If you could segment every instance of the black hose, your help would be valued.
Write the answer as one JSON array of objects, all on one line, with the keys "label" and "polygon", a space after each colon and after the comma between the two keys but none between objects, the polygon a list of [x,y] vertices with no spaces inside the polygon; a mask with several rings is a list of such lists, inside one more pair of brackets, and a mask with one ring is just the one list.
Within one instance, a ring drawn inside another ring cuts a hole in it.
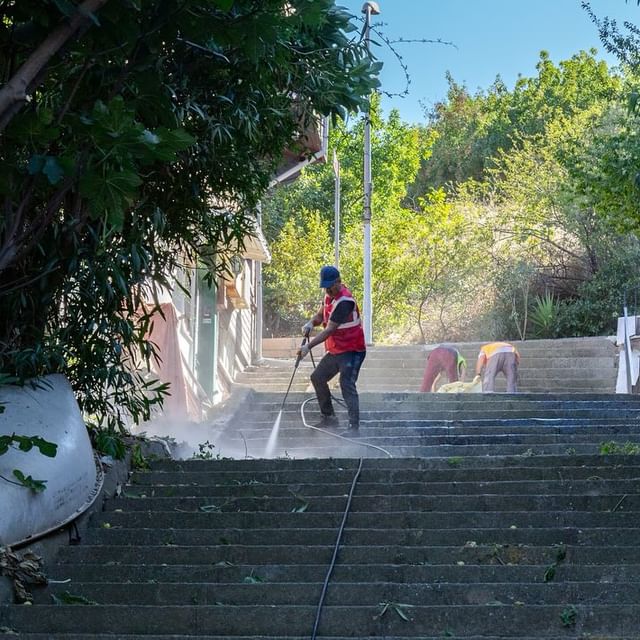
[{"label": "black hose", "polygon": [[351,504],[353,495],[357,481],[361,472],[363,461],[360,457],[358,468],[354,477],[352,483],[343,515],[343,518],[338,533],[332,558],[324,581],[311,637],[311,640],[315,640],[325,597],[328,586],[336,561],[344,529]]}]

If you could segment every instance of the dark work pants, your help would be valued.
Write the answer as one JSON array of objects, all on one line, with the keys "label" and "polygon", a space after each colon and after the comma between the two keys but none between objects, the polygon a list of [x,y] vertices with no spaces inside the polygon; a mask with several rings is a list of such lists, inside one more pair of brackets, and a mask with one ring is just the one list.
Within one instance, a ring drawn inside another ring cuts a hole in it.
[{"label": "dark work pants", "polygon": [[326,353],[312,373],[310,378],[316,393],[321,413],[327,416],[334,414],[330,391],[328,383],[336,374],[340,374],[339,381],[343,398],[347,406],[350,424],[355,425],[359,424],[359,399],[356,384],[361,367],[367,352],[357,352],[353,351],[339,354]]}]

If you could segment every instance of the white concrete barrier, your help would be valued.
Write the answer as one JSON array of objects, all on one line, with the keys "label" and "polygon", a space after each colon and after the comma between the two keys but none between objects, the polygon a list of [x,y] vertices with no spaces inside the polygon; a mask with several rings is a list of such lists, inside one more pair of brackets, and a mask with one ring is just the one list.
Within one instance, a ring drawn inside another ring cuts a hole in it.
[{"label": "white concrete barrier", "polygon": [[[102,468],[93,451],[87,430],[69,382],[63,375],[44,376],[35,387],[0,386],[0,404],[4,405],[4,412],[0,414],[0,435],[41,436],[44,440],[58,444],[56,457],[46,457],[35,447],[26,453],[12,446],[0,459],[0,545],[14,545],[33,539],[58,528],[74,519],[87,509],[99,494],[103,481]],[[13,472],[15,468],[35,480],[46,480],[46,489],[38,493],[18,484]]]}]

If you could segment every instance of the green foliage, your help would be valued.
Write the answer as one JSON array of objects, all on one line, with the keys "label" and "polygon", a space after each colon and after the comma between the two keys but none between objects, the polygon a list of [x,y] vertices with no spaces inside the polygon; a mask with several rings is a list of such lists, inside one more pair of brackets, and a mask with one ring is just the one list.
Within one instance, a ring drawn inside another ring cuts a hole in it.
[{"label": "green foliage", "polygon": [[640,284],[640,275],[637,270],[637,265],[640,258],[640,241],[633,236],[611,244],[611,252],[593,277],[578,286],[575,299],[565,301],[558,307],[558,330],[561,335],[577,336],[596,335],[610,335],[615,333],[617,325],[617,317],[621,315],[625,292],[629,293],[630,308],[635,312],[635,299],[631,296],[631,292],[636,292]]},{"label": "green foliage", "polygon": [[[403,340],[517,339],[611,334],[625,294],[638,288],[640,210],[638,196],[640,149],[637,139],[639,113],[627,107],[627,96],[640,86],[635,71],[610,71],[592,49],[555,64],[544,51],[533,77],[522,77],[511,91],[498,79],[489,89],[472,95],[451,78],[448,98],[436,106],[424,128],[410,128],[392,117],[383,121],[375,100],[373,106],[373,299],[375,340]],[[327,165],[307,170],[297,184],[275,195],[264,209],[270,238],[274,241],[274,261],[266,270],[268,327],[275,336],[294,332],[315,308],[317,270],[324,262],[332,262],[333,170]],[[341,269],[348,285],[360,299],[363,272],[361,208],[362,126],[359,122],[350,129],[332,131],[331,142],[340,157],[342,182]]]},{"label": "green foliage", "polygon": [[620,80],[608,71],[606,63],[595,59],[595,50],[587,52],[582,51],[555,66],[545,51],[541,52],[536,75],[532,77],[520,77],[513,91],[509,91],[499,76],[486,92],[480,91],[473,95],[449,75],[449,90],[446,100],[437,104],[428,115],[428,128],[436,134],[429,162],[423,165],[418,183],[411,189],[420,194],[434,188],[449,187],[470,179],[478,181],[484,180],[499,154],[518,146],[518,140],[544,133],[550,123],[562,118],[571,117],[598,102],[610,100],[620,88]]},{"label": "green foliage", "polygon": [[[147,420],[169,390],[141,373],[158,354],[147,335],[160,286],[170,288],[169,275],[179,266],[202,258],[209,267],[208,282],[224,271],[253,228],[253,209],[265,190],[286,146],[300,152],[300,130],[315,124],[319,114],[340,117],[363,106],[376,81],[379,64],[370,60],[364,45],[351,39],[351,16],[331,0],[216,0],[169,0],[159,3],[110,0],[55,57],[29,88],[30,100],[0,114],[4,129],[0,165],[0,371],[21,380],[59,371],[69,378],[85,416],[107,435],[96,443],[102,452],[121,457],[117,434],[129,423]],[[6,80],[74,7],[69,1],[23,0],[4,6],[5,29],[0,33],[2,75]]]},{"label": "green foliage", "polygon": [[25,476],[23,472],[15,468],[12,473],[15,478],[17,479],[18,483],[24,487],[29,489],[35,493],[39,493],[45,490],[47,481],[45,480],[36,480],[30,475]]},{"label": "green foliage", "polygon": [[559,565],[563,563],[566,559],[566,547],[563,543],[555,546],[555,559],[553,563],[549,565],[545,571],[543,578],[545,582],[550,582],[554,580],[556,574],[556,570]]},{"label": "green foliage", "polygon": [[552,293],[547,292],[542,296],[536,296],[529,317],[534,330],[534,335],[538,338],[553,338],[556,325],[557,307],[555,299]]},{"label": "green foliage", "polygon": [[[35,446],[42,455],[49,457],[56,457],[58,444],[49,442],[39,436],[23,436],[14,434],[8,435],[0,436],[0,455],[6,454],[8,450],[12,447],[24,452],[30,452]],[[0,478],[10,483],[22,486],[36,493],[40,493],[46,489],[46,480],[39,480],[35,479],[30,475],[26,475],[18,469],[13,469],[12,474],[15,480],[11,480],[0,475]]]},{"label": "green foliage", "polygon": [[[453,305],[450,295],[453,283],[460,280],[462,273],[479,272],[480,228],[469,224],[473,214],[465,207],[453,208],[442,190],[411,201],[407,199],[406,187],[415,177],[421,159],[428,155],[429,139],[416,128],[402,123],[394,111],[385,121],[380,115],[378,102],[374,100],[372,108],[373,179],[375,186],[373,197],[373,276],[374,335],[376,340],[402,335],[444,330],[441,325],[442,313],[430,310],[436,300],[460,311],[462,305]],[[266,203],[264,213],[268,235],[272,240],[273,261],[265,270],[266,328],[276,335],[298,332],[300,323],[318,309],[321,301],[317,278],[321,264],[333,263],[334,178],[332,166],[326,165],[307,169],[296,184],[278,192]],[[362,154],[363,126],[359,123],[349,129],[339,128],[331,133],[330,145],[337,149],[341,165],[341,183],[342,189],[340,267],[343,279],[358,299],[362,301]]]},{"label": "green foliage", "polygon": [[613,441],[600,443],[599,452],[602,455],[636,455],[640,454],[640,444],[630,442],[620,443]]},{"label": "green foliage", "polygon": [[278,333],[283,330],[298,333],[300,324],[316,313],[322,302],[322,293],[318,286],[318,275],[322,264],[333,264],[332,248],[328,223],[323,220],[318,212],[309,212],[302,208],[300,220],[291,219],[286,222],[276,241],[271,245],[272,253],[272,264],[265,271],[265,290],[264,297],[267,323],[274,332]]},{"label": "green foliage", "polygon": [[34,446],[38,449],[42,455],[49,457],[56,457],[58,444],[47,441],[39,436],[23,436],[14,434],[8,435],[0,436],[0,455],[4,454],[12,446],[24,452],[29,452]]},{"label": "green foliage", "polygon": [[194,459],[211,460],[217,457],[214,453],[215,445],[208,440],[203,443],[198,443],[198,452],[191,457]]},{"label": "green foliage", "polygon": [[143,455],[141,445],[140,443],[136,443],[131,450],[131,460],[132,468],[138,470],[146,470],[150,469],[150,465],[146,457]]},{"label": "green foliage", "polygon": [[572,605],[566,607],[561,611],[560,616],[563,627],[574,627],[577,622],[578,610]]},{"label": "green foliage", "polygon": [[[622,233],[631,231],[637,233],[640,229],[640,211],[637,203],[640,192],[640,146],[638,142],[638,131],[640,127],[640,113],[631,112],[619,103],[607,112],[584,145],[580,152],[575,154],[569,166],[571,174],[576,183],[576,188],[583,198],[592,205],[602,219]],[[629,80],[632,86],[637,83],[637,78]]]},{"label": "green foliage", "polygon": [[52,593],[51,597],[53,604],[60,605],[96,605],[96,602],[81,595],[72,594],[68,591],[64,591],[57,595]]},{"label": "green foliage", "polygon": [[[487,91],[472,96],[450,78],[450,95],[432,114],[428,127],[435,135],[431,156],[411,190],[417,196],[436,186],[446,186],[454,209],[464,194],[484,210],[481,220],[492,229],[493,239],[488,247],[490,264],[485,266],[483,293],[490,309],[479,312],[474,335],[483,338],[525,338],[530,328],[537,337],[609,333],[619,311],[622,292],[636,287],[635,273],[622,266],[636,261],[635,240],[619,233],[635,229],[636,220],[640,220],[634,177],[638,171],[635,116],[619,106],[629,86],[637,86],[637,80],[612,73],[592,52],[581,52],[556,66],[543,51],[535,77],[521,78],[511,92],[499,80]],[[545,291],[552,291],[556,303],[529,302],[544,299]]]},{"label": "green foliage", "polygon": [[121,433],[107,430],[93,429],[93,440],[96,450],[103,455],[109,456],[117,460],[121,460],[125,457],[127,448]]},{"label": "green foliage", "polygon": [[376,619],[382,619],[388,612],[394,612],[403,620],[407,622],[411,620],[407,614],[407,610],[413,608],[414,605],[389,601],[379,602],[380,611],[373,617]]}]

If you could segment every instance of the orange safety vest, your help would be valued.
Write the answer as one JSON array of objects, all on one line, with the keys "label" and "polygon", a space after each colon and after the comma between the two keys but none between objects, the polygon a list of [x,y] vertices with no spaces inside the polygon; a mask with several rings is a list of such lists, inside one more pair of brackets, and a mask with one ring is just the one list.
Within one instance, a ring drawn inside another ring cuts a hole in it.
[{"label": "orange safety vest", "polygon": [[366,346],[359,309],[349,290],[342,284],[341,288],[336,298],[332,298],[328,295],[325,295],[323,308],[323,326],[326,327],[331,315],[338,304],[344,301],[350,301],[354,303],[354,307],[350,315],[345,322],[339,324],[337,330],[325,340],[326,349],[329,353],[336,354],[353,351],[361,352],[366,350]]},{"label": "orange safety vest", "polygon": [[486,362],[489,358],[498,353],[515,353],[517,362],[519,359],[519,353],[513,345],[503,342],[493,342],[481,347],[478,359]]}]

